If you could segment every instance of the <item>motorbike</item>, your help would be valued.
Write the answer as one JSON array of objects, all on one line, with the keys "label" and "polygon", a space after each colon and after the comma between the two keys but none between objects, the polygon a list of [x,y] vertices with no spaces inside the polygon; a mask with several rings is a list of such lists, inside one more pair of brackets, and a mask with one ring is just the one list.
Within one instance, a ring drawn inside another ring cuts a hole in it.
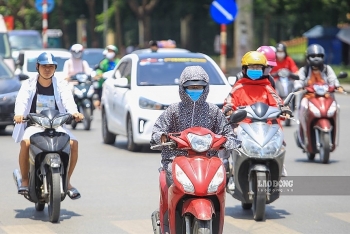
[{"label": "motorbike", "polygon": [[[245,106],[239,107],[247,112],[247,118],[252,119],[251,123],[240,122],[237,128],[237,138],[242,141],[241,147],[233,150],[231,154],[232,164],[228,175],[230,179],[233,179],[235,187],[231,189],[227,189],[227,192],[236,199],[241,201],[241,205],[244,210],[253,209],[254,220],[260,221],[265,219],[265,206],[279,198],[280,193],[278,180],[279,181],[281,177],[286,150],[283,143],[284,139],[284,135],[282,129],[276,120],[282,117],[281,107],[273,107],[261,102],[257,102],[249,106]],[[294,93],[290,93],[286,98],[284,104],[285,106],[289,105],[291,101],[294,97]]]},{"label": "motorbike", "polygon": [[[289,94],[293,92],[294,88],[294,80],[298,80],[300,78],[296,75],[292,74],[291,73],[288,69],[282,68],[284,69],[280,69],[277,73],[277,79],[275,79],[275,88],[278,95],[283,99],[285,99],[288,95]],[[289,106],[292,112],[294,112],[295,108],[295,99],[293,99],[290,104]],[[290,126],[291,124],[291,120],[286,118],[285,122],[285,126]]]},{"label": "motorbike", "polygon": [[[94,108],[92,98],[93,100],[94,91],[93,82],[91,76],[84,73],[79,73],[71,77],[71,82],[75,83],[74,84],[73,90],[74,100],[77,105],[79,112],[83,114],[84,115],[84,119],[82,121],[85,130],[90,130],[92,119],[93,121],[93,112]],[[74,119],[71,124],[72,128],[75,129],[78,123]]]},{"label": "motorbike", "polygon": [[[66,196],[68,183],[68,176],[67,174],[70,163],[70,137],[65,133],[57,132],[56,129],[66,123],[71,121],[73,115],[67,114],[61,114],[56,110],[43,110],[39,114],[29,113],[26,120],[38,125],[45,129],[43,132],[37,133],[30,137],[29,159],[29,183],[28,187],[29,193],[23,196],[31,202],[35,203],[35,209],[38,211],[43,211],[47,202],[48,208],[49,220],[53,223],[59,222],[61,201],[62,203]],[[18,190],[22,183],[21,172],[16,168],[13,173],[13,175]]]},{"label": "motorbike", "polygon": [[[334,98],[335,86],[330,86],[324,83],[317,83],[307,87],[301,92],[304,94],[309,94],[310,98],[302,98],[298,114],[299,122],[298,130],[294,133],[296,144],[300,148],[306,153],[309,160],[314,160],[317,153],[319,153],[320,161],[325,164],[329,163],[330,153],[334,151],[339,142],[339,106]],[[338,78],[343,78],[347,77],[347,73],[342,72],[338,76]]]},{"label": "motorbike", "polygon": [[[223,229],[225,210],[225,189],[226,173],[221,160],[217,155],[209,157],[207,156],[208,150],[219,150],[226,141],[226,137],[215,134],[208,129],[201,127],[191,127],[179,133],[172,133],[168,134],[170,141],[159,145],[154,145],[150,148],[154,150],[159,150],[166,146],[176,149],[187,150],[188,155],[176,156],[172,163],[172,183],[164,170],[160,170],[159,182],[160,188],[160,199],[159,210],[156,210],[151,216],[154,233],[158,234],[163,233],[177,234],[184,233],[222,233]],[[245,118],[247,112],[239,111],[232,114],[231,118],[231,122],[239,122]]]}]

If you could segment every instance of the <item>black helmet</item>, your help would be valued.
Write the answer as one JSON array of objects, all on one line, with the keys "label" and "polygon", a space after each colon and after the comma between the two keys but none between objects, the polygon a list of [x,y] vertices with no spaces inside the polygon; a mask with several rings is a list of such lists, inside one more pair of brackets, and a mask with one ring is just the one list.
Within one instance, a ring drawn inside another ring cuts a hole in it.
[{"label": "black helmet", "polygon": [[282,53],[282,51],[287,54],[287,49],[286,45],[282,43],[278,43],[276,46],[276,52],[281,51]]},{"label": "black helmet", "polygon": [[312,44],[307,48],[306,55],[307,62],[310,66],[314,68],[318,68],[319,70],[323,70],[324,62],[325,51],[323,47],[321,45],[317,44]]}]

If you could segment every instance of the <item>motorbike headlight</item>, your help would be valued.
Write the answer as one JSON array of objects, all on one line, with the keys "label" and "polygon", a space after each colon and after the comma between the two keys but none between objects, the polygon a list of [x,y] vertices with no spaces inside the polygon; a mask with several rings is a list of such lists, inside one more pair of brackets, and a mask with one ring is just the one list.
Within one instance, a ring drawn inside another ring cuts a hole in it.
[{"label": "motorbike headlight", "polygon": [[76,87],[74,87],[74,95],[75,95],[80,98],[84,97],[83,96],[83,91]]},{"label": "motorbike headlight", "polygon": [[45,128],[51,128],[51,123],[49,119],[50,118],[45,117],[47,116],[42,116],[34,115],[30,117],[32,118],[31,119],[36,123],[41,126]]},{"label": "motorbike headlight", "polygon": [[140,108],[147,109],[157,110],[161,110],[164,109],[163,105],[154,101],[148,99],[143,97],[140,97],[139,102],[139,104]]},{"label": "motorbike headlight", "polygon": [[321,113],[319,109],[311,102],[309,102],[309,108],[311,112],[316,116],[314,117],[321,117]]},{"label": "motorbike headlight", "polygon": [[64,115],[62,116],[56,117],[52,122],[52,128],[56,128],[62,125],[68,120],[69,116],[70,115]]},{"label": "motorbike headlight", "polygon": [[220,185],[221,185],[224,180],[225,174],[226,173],[222,165],[221,165],[215,174],[213,178],[208,187],[207,191],[208,193],[212,193],[216,192],[219,186]]},{"label": "motorbike headlight", "polygon": [[177,180],[183,187],[186,192],[193,193],[194,191],[194,187],[191,181],[190,180],[180,167],[176,164],[175,167],[175,175]]},{"label": "motorbike headlight", "polygon": [[197,152],[202,152],[206,151],[210,148],[212,141],[212,137],[210,134],[204,135],[198,135],[191,133],[190,132],[187,136],[188,138],[192,149]]},{"label": "motorbike headlight", "polygon": [[337,105],[335,101],[333,101],[327,112],[327,117],[333,117],[333,116],[337,109]]},{"label": "motorbike headlight", "polygon": [[328,85],[314,85],[313,87],[317,95],[324,96],[328,91],[328,87],[329,89]]},{"label": "motorbike headlight", "polygon": [[89,97],[89,98],[93,96],[94,92],[94,87],[91,85],[87,93],[87,97]]}]

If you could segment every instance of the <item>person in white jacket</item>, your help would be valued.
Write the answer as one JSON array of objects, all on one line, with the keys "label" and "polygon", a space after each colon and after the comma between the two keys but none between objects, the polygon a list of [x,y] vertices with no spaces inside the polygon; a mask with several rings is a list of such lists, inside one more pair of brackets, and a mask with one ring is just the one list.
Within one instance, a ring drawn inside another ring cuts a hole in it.
[{"label": "person in white jacket", "polygon": [[[30,136],[38,132],[42,132],[43,128],[36,126],[29,126],[26,128],[27,123],[23,123],[23,118],[27,116],[30,113],[37,113],[44,109],[50,108],[59,110],[60,113],[71,113],[77,122],[81,120],[85,117],[78,111],[71,91],[66,80],[61,79],[57,79],[54,75],[57,65],[55,57],[51,53],[44,52],[38,56],[36,67],[38,75],[23,82],[16,99],[15,110],[14,123],[16,123],[12,136],[17,143],[20,142],[19,164],[22,177],[22,183],[17,193],[24,195],[28,193],[28,184],[29,180],[28,176],[29,168],[29,154]],[[68,172],[68,188],[67,195],[72,199],[77,199],[81,196],[77,189],[72,186],[70,182],[70,179],[77,162],[78,154],[78,140],[64,127],[60,127],[57,131],[65,132],[70,136],[71,152],[71,160]]]}]

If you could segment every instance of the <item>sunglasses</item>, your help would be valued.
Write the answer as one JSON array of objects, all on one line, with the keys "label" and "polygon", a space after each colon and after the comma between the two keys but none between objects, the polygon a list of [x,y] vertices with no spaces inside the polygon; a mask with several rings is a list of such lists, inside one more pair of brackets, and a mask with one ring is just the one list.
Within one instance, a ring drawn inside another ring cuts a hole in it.
[{"label": "sunglasses", "polygon": [[320,57],[318,58],[322,58],[325,57],[321,54],[312,54],[314,55],[309,55],[309,57],[313,58]]}]

